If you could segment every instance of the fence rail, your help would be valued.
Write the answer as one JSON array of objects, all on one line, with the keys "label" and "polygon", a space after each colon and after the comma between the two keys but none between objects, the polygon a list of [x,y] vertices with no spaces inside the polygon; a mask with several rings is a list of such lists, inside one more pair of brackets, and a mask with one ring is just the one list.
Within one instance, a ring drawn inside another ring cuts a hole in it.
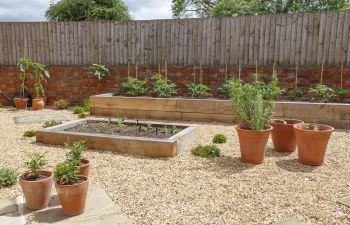
[{"label": "fence rail", "polygon": [[345,67],[350,67],[350,11],[340,11],[338,12],[253,16],[222,18],[162,20],[120,22],[116,21],[80,22],[54,22],[0,23],[0,65],[10,66],[15,65],[19,58],[24,56],[40,62],[55,66],[85,66],[94,63],[101,63],[111,66],[131,64],[146,65],[156,65],[161,64],[190,66],[202,64],[204,66],[230,65],[255,66],[256,62],[262,67],[276,63],[282,66],[293,66],[297,64],[301,66],[319,66],[323,63],[327,66],[340,66],[343,62]]}]

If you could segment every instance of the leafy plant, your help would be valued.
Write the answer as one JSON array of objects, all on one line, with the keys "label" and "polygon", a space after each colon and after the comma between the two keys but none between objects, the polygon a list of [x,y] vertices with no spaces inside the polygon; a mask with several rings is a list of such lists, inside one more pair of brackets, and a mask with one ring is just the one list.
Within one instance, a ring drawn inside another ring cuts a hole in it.
[{"label": "leafy plant", "polygon": [[216,143],[226,143],[227,139],[225,135],[221,134],[216,134],[213,138],[213,142]]},{"label": "leafy plant", "polygon": [[99,89],[99,84],[100,80],[104,78],[106,76],[110,74],[110,72],[108,68],[104,65],[96,64],[92,64],[89,69],[89,73],[93,75],[98,79],[96,91],[98,95]]},{"label": "leafy plant", "polygon": [[153,86],[153,90],[157,95],[159,97],[163,98],[170,97],[175,94],[177,93],[176,88],[176,84],[173,83],[162,75],[160,74],[155,74],[152,78]]},{"label": "leafy plant", "polygon": [[54,179],[58,181],[59,184],[66,185],[70,185],[75,183],[78,179],[79,167],[76,165],[80,162],[66,160],[57,164],[54,169]]},{"label": "leafy plant", "polygon": [[239,87],[233,89],[233,94],[231,100],[235,114],[236,114],[240,123],[240,128],[252,130],[260,131],[266,128],[273,114],[274,100],[278,95],[282,93],[282,90],[277,86],[278,82],[276,73],[273,73],[272,80],[268,85],[262,82],[257,80],[257,75],[255,75],[255,81],[243,85]]},{"label": "leafy plant", "polygon": [[187,84],[187,89],[188,89],[192,97],[206,97],[211,96],[210,90],[206,85],[197,83],[195,82],[193,82],[188,85]]},{"label": "leafy plant", "polygon": [[84,111],[89,112],[90,110],[90,100],[91,99],[87,98],[83,100],[83,107]]},{"label": "leafy plant", "polygon": [[118,131],[120,131],[124,129],[125,127],[125,118],[119,118],[117,121],[117,127]]},{"label": "leafy plant", "polygon": [[26,137],[32,137],[36,136],[36,131],[32,130],[28,130],[24,132],[23,136]]},{"label": "leafy plant", "polygon": [[292,98],[297,101],[302,100],[305,96],[303,89],[299,88],[294,88],[290,93]]},{"label": "leafy plant", "polygon": [[176,125],[172,125],[171,128],[171,133],[174,134],[178,133],[180,130]]},{"label": "leafy plant", "polygon": [[331,97],[336,96],[336,92],[331,88],[326,85],[320,84],[316,84],[314,87],[310,88],[309,87],[308,93],[314,95],[314,99],[319,102],[328,102]]},{"label": "leafy plant", "polygon": [[200,157],[207,158],[219,157],[220,155],[221,150],[217,147],[214,145],[201,145],[201,144],[191,150],[192,154]]},{"label": "leafy plant", "polygon": [[303,129],[314,131],[320,131],[320,126],[318,124],[310,123],[303,123],[305,124],[301,124],[302,129]]},{"label": "leafy plant", "polygon": [[225,95],[226,97],[231,98],[232,96],[233,89],[240,87],[242,85],[242,81],[238,78],[236,78],[232,77],[223,84],[218,88],[218,91]]},{"label": "leafy plant", "polygon": [[144,132],[149,131],[153,129],[153,126],[150,124],[145,124],[147,125],[142,125],[140,128],[140,130]]},{"label": "leafy plant", "polygon": [[77,162],[80,163],[80,162],[83,157],[83,155],[87,148],[86,145],[86,140],[80,140],[82,141],[78,141],[71,143],[73,144],[65,143],[65,147],[70,150],[69,151],[66,155],[66,159],[69,161]]},{"label": "leafy plant", "polygon": [[99,121],[99,126],[103,129],[105,130],[109,128],[110,126],[110,122],[106,121],[101,121],[100,123]]},{"label": "leafy plant", "polygon": [[74,115],[75,114],[79,114],[83,112],[84,112],[84,111],[83,107],[79,106],[75,106],[73,110]]},{"label": "leafy plant", "polygon": [[138,79],[133,77],[129,77],[125,83],[124,81],[121,85],[121,88],[124,95],[131,96],[141,96],[147,94],[147,93],[149,90],[150,89],[146,87],[146,85],[148,81],[147,79],[141,80]]},{"label": "leafy plant", "polygon": [[49,121],[45,121],[43,127],[44,128],[46,128],[62,124],[62,122],[60,121],[53,120]]},{"label": "leafy plant", "polygon": [[31,71],[30,75],[34,83],[34,88],[36,95],[37,98],[40,98],[40,96],[45,96],[45,91],[43,86],[43,82],[47,83],[47,78],[50,78],[50,76],[46,65],[44,64],[33,62],[31,67]]},{"label": "leafy plant", "polygon": [[0,108],[3,107],[3,102],[0,101]]},{"label": "leafy plant", "polygon": [[26,58],[21,58],[19,62],[17,63],[17,67],[19,71],[18,76],[18,78],[21,82],[20,86],[21,92],[22,97],[24,98],[24,94],[27,88],[26,85],[26,79],[28,75],[29,77],[29,71],[33,64],[34,63],[30,60]]},{"label": "leafy plant", "polygon": [[16,184],[17,182],[17,178],[18,174],[14,170],[6,168],[0,168],[0,188],[3,187],[5,187]]},{"label": "leafy plant", "polygon": [[54,102],[54,106],[58,109],[68,109],[68,108],[70,104],[71,103],[67,100],[65,99],[61,99],[59,100]]},{"label": "leafy plant", "polygon": [[47,164],[48,163],[46,159],[45,158],[45,153],[35,152],[33,153],[26,153],[27,156],[29,160],[25,162],[25,166],[27,167],[28,171],[29,172],[28,177],[35,179],[39,177],[40,176],[40,172]]},{"label": "leafy plant", "polygon": [[86,118],[86,114],[83,112],[82,112],[78,114],[78,118],[82,119]]}]

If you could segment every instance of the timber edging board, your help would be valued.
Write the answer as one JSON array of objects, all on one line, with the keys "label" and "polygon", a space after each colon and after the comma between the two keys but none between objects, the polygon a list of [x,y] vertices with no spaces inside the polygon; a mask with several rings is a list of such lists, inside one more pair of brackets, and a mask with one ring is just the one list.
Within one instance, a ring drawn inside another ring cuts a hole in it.
[{"label": "timber edging board", "polygon": [[[90,113],[97,116],[120,117],[124,116],[130,118],[166,120],[185,121],[220,122],[227,122],[229,123],[236,122],[233,112],[230,100],[210,99],[169,98],[135,97],[114,96],[110,93],[90,97],[91,107]],[[350,129],[350,104],[326,103],[296,102],[275,102],[274,118],[289,118],[300,119],[306,122],[321,123],[333,126],[340,129]]]},{"label": "timber edging board", "polygon": [[[166,123],[152,122],[152,124],[159,124],[172,126],[173,125],[186,127],[186,128],[169,138],[165,139],[151,138],[143,137],[125,136],[101,134],[76,132],[64,131],[67,129],[77,125],[84,124],[92,119],[84,119],[82,120],[74,121],[52,127],[40,129],[36,133],[36,142],[55,145],[63,145],[67,142],[70,143],[81,140],[86,140],[86,144],[89,149],[105,150],[136,155],[154,157],[173,157],[188,149],[199,133],[198,125],[194,125],[171,123]],[[99,121],[107,121],[105,120],[96,120]]]}]

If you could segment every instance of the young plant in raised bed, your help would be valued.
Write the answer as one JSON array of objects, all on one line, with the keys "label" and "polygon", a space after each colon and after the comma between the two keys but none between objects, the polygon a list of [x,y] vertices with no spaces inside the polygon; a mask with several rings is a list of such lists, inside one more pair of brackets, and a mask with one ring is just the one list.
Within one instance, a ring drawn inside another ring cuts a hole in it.
[{"label": "young plant in raised bed", "polygon": [[117,131],[120,132],[124,129],[125,129],[125,125],[126,127],[125,123],[125,119],[123,118],[119,118],[117,121],[117,126],[116,124],[117,128]]},{"label": "young plant in raised bed", "polygon": [[108,68],[104,65],[96,64],[92,64],[89,69],[89,73],[95,76],[98,80],[96,90],[96,94],[100,93],[99,92],[99,88],[100,80],[104,78],[106,76],[110,74],[110,72]]},{"label": "young plant in raised bed", "polygon": [[180,130],[176,125],[172,125],[171,128],[171,133],[174,134],[178,133]]},{"label": "young plant in raised bed", "polygon": [[310,88],[309,88],[308,92],[312,97],[314,99],[319,102],[327,102],[329,101],[331,97],[336,96],[336,94],[334,90],[326,85],[322,84],[316,84],[314,87]]},{"label": "young plant in raised bed", "polygon": [[110,127],[110,122],[108,121],[101,121],[99,124],[99,125],[103,131],[105,131],[109,129]]},{"label": "young plant in raised bed", "polygon": [[148,80],[147,79],[141,80],[138,79],[133,77],[128,77],[127,81],[122,83],[121,86],[121,88],[123,95],[137,97],[135,96],[140,96],[148,94],[149,88],[145,87],[148,82]]},{"label": "young plant in raised bed", "polygon": [[189,84],[188,83],[187,88],[190,93],[192,97],[199,97],[199,98],[211,96],[210,90],[206,85],[194,82],[193,82]]},{"label": "young plant in raised bed", "polygon": [[227,98],[231,98],[232,96],[233,89],[236,88],[240,87],[242,85],[242,81],[238,78],[236,78],[232,77],[223,84],[218,88],[218,91],[225,95]]},{"label": "young plant in raised bed", "polygon": [[3,187],[5,187],[13,185],[17,183],[17,175],[16,171],[12,170],[13,169],[4,168],[0,168],[0,188]]},{"label": "young plant in raised bed", "polygon": [[217,147],[214,145],[202,145],[200,144],[191,150],[191,151],[193,155],[205,158],[208,158],[219,157],[220,155],[221,150]]},{"label": "young plant in raised bed", "polygon": [[44,128],[46,128],[62,124],[62,122],[60,121],[53,120],[49,121],[45,121],[43,127]]},{"label": "young plant in raised bed", "polygon": [[151,124],[147,124],[145,125],[141,125],[140,130],[141,131],[145,132],[150,131],[154,128],[153,127]]},{"label": "young plant in raised bed", "polygon": [[159,97],[164,98],[171,97],[171,96],[176,94],[177,93],[176,88],[176,84],[172,82],[162,75],[160,74],[155,74],[152,78],[153,86],[153,90],[156,94]]},{"label": "young plant in raised bed", "polygon": [[350,94],[350,90],[341,88],[337,89],[336,88],[335,93],[338,97],[339,95],[339,101],[342,102],[343,102],[346,95]]},{"label": "young plant in raised bed", "polygon": [[290,94],[293,99],[293,100],[298,101],[306,99],[305,93],[304,92],[302,88],[299,88],[297,87],[293,89],[290,92]]}]

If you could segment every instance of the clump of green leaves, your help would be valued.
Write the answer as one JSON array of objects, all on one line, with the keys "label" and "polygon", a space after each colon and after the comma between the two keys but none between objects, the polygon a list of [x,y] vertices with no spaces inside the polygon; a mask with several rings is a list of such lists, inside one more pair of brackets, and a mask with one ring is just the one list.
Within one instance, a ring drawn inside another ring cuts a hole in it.
[{"label": "clump of green leaves", "polygon": [[301,128],[304,129],[314,131],[320,131],[320,125],[312,123],[303,123],[302,125],[301,123]]},{"label": "clump of green leaves", "polygon": [[59,100],[54,102],[54,106],[58,109],[68,109],[68,108],[70,104],[71,103],[67,100],[65,99],[61,99]]},{"label": "clump of green leaves", "polygon": [[213,138],[213,142],[216,143],[226,143],[227,139],[225,135],[221,134],[216,134]]},{"label": "clump of green leaves", "polygon": [[65,143],[65,147],[70,150],[69,151],[66,155],[66,160],[71,161],[73,161],[79,164],[81,160],[83,157],[83,155],[87,148],[86,145],[86,140],[80,140],[82,141],[77,141],[70,144],[69,143]]},{"label": "clump of green leaves", "polygon": [[77,166],[77,162],[73,161],[66,160],[57,164],[54,169],[54,179],[58,181],[59,184],[64,185],[70,185],[75,183],[78,179],[79,167]]},{"label": "clump of green leaves", "polygon": [[117,129],[118,131],[122,131],[125,127],[126,126],[125,123],[125,118],[119,118],[117,121]]},{"label": "clump of green leaves", "polygon": [[23,136],[26,137],[35,137],[36,135],[36,131],[32,130],[28,130],[24,132]]},{"label": "clump of green leaves", "polygon": [[86,114],[83,112],[82,112],[78,114],[78,118],[82,119],[86,118]]},{"label": "clump of green leaves", "polygon": [[162,75],[160,74],[155,74],[152,78],[153,87],[153,91],[157,94],[158,97],[165,98],[170,97],[175,94],[177,93],[176,88],[176,84],[172,82]]},{"label": "clump of green leaves", "polygon": [[48,163],[46,159],[45,158],[45,153],[35,152],[33,153],[26,153],[28,159],[29,160],[25,162],[25,166],[27,167],[28,173],[29,171],[28,178],[30,178],[37,179],[40,175],[40,173],[47,164]]},{"label": "clump of green leaves", "polygon": [[0,101],[0,108],[3,107],[3,102]]},{"label": "clump of green leaves", "polygon": [[221,150],[217,147],[214,145],[201,145],[201,144],[191,150],[192,154],[200,157],[207,158],[219,157],[220,155]]},{"label": "clump of green leaves", "polygon": [[290,94],[293,99],[297,101],[303,100],[305,97],[305,95],[303,89],[299,88],[295,88],[291,90]]},{"label": "clump of green leaves", "polygon": [[44,128],[46,128],[62,124],[62,122],[60,121],[53,120],[49,121],[45,121],[43,127]]},{"label": "clump of green leaves", "polygon": [[146,132],[152,130],[153,128],[154,127],[150,124],[145,124],[147,125],[141,125],[140,127],[140,131]]},{"label": "clump of green leaves", "polygon": [[210,90],[206,85],[197,83],[195,82],[193,82],[188,85],[187,84],[187,88],[190,93],[192,97],[206,97],[211,96]]},{"label": "clump of green leaves", "polygon": [[148,80],[147,79],[141,80],[138,79],[133,77],[128,77],[127,81],[122,83],[121,85],[121,89],[124,95],[129,96],[134,96],[132,97],[145,95],[148,93],[149,89],[149,88],[145,87],[148,82]]},{"label": "clump of green leaves", "polygon": [[73,110],[74,115],[75,114],[79,114],[83,112],[84,112],[84,111],[83,107],[79,106],[75,106]]},{"label": "clump of green leaves", "polygon": [[312,97],[317,101],[320,102],[328,102],[331,97],[336,96],[336,92],[331,88],[326,85],[320,84],[316,84],[314,87],[310,88],[309,87],[308,93],[315,96]]},{"label": "clump of green leaves", "polygon": [[89,73],[93,75],[99,80],[103,79],[106,76],[110,74],[110,72],[108,68],[104,65],[96,64],[92,64],[89,68]]},{"label": "clump of green leaves", "polygon": [[18,174],[14,170],[6,168],[0,168],[0,188],[3,187],[5,187],[16,184],[17,182],[17,178]]},{"label": "clump of green leaves", "polygon": [[234,89],[240,87],[242,85],[242,81],[238,78],[236,78],[232,77],[223,84],[218,88],[218,91],[225,95],[227,98],[231,98]]},{"label": "clump of green leaves", "polygon": [[82,106],[85,112],[89,112],[90,110],[90,100],[91,99],[87,98],[83,100],[83,106]]}]

